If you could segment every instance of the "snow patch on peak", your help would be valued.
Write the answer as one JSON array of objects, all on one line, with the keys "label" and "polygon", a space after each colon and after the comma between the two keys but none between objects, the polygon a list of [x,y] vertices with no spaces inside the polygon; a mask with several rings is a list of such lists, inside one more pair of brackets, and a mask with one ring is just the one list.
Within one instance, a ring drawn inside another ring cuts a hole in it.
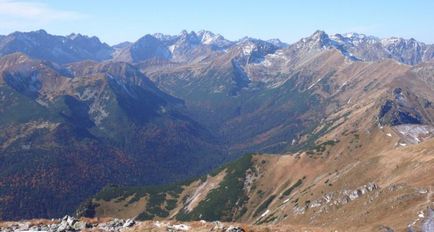
[{"label": "snow patch on peak", "polygon": [[288,44],[283,42],[280,40],[276,38],[272,39],[267,40],[267,42],[268,42],[279,48],[285,48],[289,46]]},{"label": "snow patch on peak", "polygon": [[350,33],[346,33],[345,32],[344,37],[351,38],[363,39],[367,37],[365,34],[361,34],[353,32],[348,32]]},{"label": "snow patch on peak", "polygon": [[243,46],[242,47],[242,51],[244,55],[250,55],[255,48],[256,47],[253,43],[249,43]]},{"label": "snow patch on peak", "polygon": [[402,41],[404,39],[396,37],[395,37],[391,37],[389,38],[385,38],[381,39],[381,44],[384,46],[388,46],[394,44],[396,44]]},{"label": "snow patch on peak", "polygon": [[168,35],[161,33],[156,33],[152,35],[154,36],[154,37],[163,42],[172,41],[176,39],[178,37],[173,35]]}]

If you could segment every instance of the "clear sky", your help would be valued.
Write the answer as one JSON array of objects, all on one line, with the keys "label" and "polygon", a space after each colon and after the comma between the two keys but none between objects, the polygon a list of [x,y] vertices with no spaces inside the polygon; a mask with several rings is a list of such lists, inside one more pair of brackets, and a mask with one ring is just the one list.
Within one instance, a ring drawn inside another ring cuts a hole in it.
[{"label": "clear sky", "polygon": [[434,43],[434,0],[308,0],[155,0],[151,1],[145,0],[0,0],[0,34],[6,34],[16,31],[26,31],[44,29],[53,34],[67,35],[73,32],[98,36],[102,41],[113,44],[125,41],[134,41],[145,34],[160,32],[170,34],[177,34],[182,30],[199,30],[204,29],[219,33],[228,38],[234,40],[246,36],[264,39],[279,38],[286,42],[294,42],[302,37],[310,35],[318,29],[331,33],[358,32],[382,37],[397,36],[408,38],[412,37],[423,42]]}]

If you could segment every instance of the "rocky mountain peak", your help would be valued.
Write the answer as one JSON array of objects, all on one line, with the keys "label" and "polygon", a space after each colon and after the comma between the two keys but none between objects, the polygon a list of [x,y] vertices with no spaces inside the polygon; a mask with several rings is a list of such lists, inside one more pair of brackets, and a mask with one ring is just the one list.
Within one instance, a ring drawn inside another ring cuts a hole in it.
[{"label": "rocky mountain peak", "polygon": [[329,36],[328,34],[323,31],[319,30],[316,30],[311,36],[303,38],[298,42],[296,43],[296,47],[300,49],[302,48],[307,49],[324,49],[329,47],[332,45],[332,41]]},{"label": "rocky mountain peak", "polygon": [[39,30],[27,32],[21,32],[17,31],[12,33],[11,35],[46,35],[44,36],[49,35],[45,30],[41,29],[39,29]]},{"label": "rocky mountain peak", "polygon": [[392,48],[409,49],[420,49],[420,48],[425,46],[425,44],[416,40],[413,38],[407,39],[396,37],[392,37],[390,38],[386,38],[381,40],[381,44],[388,49]]},{"label": "rocky mountain peak", "polygon": [[83,35],[79,33],[72,33],[69,35],[65,37],[73,41],[90,41],[100,43],[102,43],[99,38],[95,36],[91,36]]},{"label": "rocky mountain peak", "polygon": [[367,37],[365,34],[358,33],[354,32],[350,32],[348,33],[344,33],[343,36],[347,38],[354,39],[363,39]]},{"label": "rocky mountain peak", "polygon": [[101,42],[97,37],[90,37],[77,34],[72,34],[68,36],[62,36],[52,35],[43,30],[37,30],[39,31],[23,32],[16,32],[0,38],[0,56],[17,52],[22,52],[33,58],[47,60],[62,64],[87,59],[100,61],[111,58],[112,48],[106,44]]},{"label": "rocky mountain peak", "polygon": [[76,39],[85,37],[88,38],[88,36],[85,36],[79,33],[71,33],[70,35],[66,36],[68,38],[72,40],[75,40]]},{"label": "rocky mountain peak", "polygon": [[412,38],[408,39],[393,37],[381,39],[377,37],[358,33],[349,33],[328,35],[323,31],[318,30],[310,36],[302,39],[296,43],[296,49],[305,49],[305,50],[334,48],[338,50],[346,57],[352,60],[371,61],[376,61],[390,58],[402,63],[413,65],[429,60],[433,55],[432,45],[427,45]]},{"label": "rocky mountain peak", "polygon": [[206,30],[201,30],[196,33],[199,37],[203,38],[204,37],[212,37],[221,36],[218,34],[216,34],[210,31]]},{"label": "rocky mountain peak", "polygon": [[314,40],[321,40],[328,39],[328,34],[324,31],[320,30],[316,30],[310,37]]},{"label": "rocky mountain peak", "polygon": [[189,43],[193,44],[197,44],[200,43],[200,40],[198,36],[195,31],[188,32],[185,30],[183,30],[180,35],[179,38],[179,42]]},{"label": "rocky mountain peak", "polygon": [[[7,42],[10,42],[16,40],[24,40],[29,44],[33,43],[34,45],[42,40],[46,40],[49,39],[54,36],[49,34],[44,30],[41,29],[41,30],[26,32],[14,32],[4,37]],[[2,44],[1,41],[0,44]]]},{"label": "rocky mountain peak", "polygon": [[197,33],[197,34],[200,39],[202,44],[209,45],[220,45],[225,46],[223,45],[228,45],[230,42],[225,39],[222,35],[213,33],[214,32],[203,30],[202,30]]},{"label": "rocky mountain peak", "polygon": [[153,36],[159,40],[166,44],[171,44],[179,37],[176,35],[169,35],[161,33],[154,33]]},{"label": "rocky mountain peak", "polygon": [[277,47],[281,48],[285,48],[288,47],[288,44],[284,42],[283,43],[280,39],[276,38],[272,38],[274,39],[270,39],[266,41],[272,44]]},{"label": "rocky mountain peak", "polygon": [[262,61],[264,57],[268,54],[274,53],[280,47],[278,47],[271,43],[266,41],[261,40],[248,37],[244,37],[236,43],[236,47],[240,52],[240,56],[238,60],[242,63],[253,63]]}]

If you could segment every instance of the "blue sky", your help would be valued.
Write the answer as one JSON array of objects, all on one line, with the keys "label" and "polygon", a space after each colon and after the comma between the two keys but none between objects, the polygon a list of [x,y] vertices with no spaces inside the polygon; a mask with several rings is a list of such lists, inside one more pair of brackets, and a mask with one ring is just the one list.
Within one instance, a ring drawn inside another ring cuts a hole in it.
[{"label": "blue sky", "polygon": [[205,29],[221,34],[226,37],[234,40],[246,36],[264,39],[279,38],[286,42],[294,42],[302,37],[312,34],[315,30],[320,29],[330,33],[358,32],[382,37],[397,36],[408,38],[414,38],[427,43],[434,43],[434,1],[430,0],[361,0],[357,1],[331,0],[327,1],[315,0],[292,1],[286,0],[187,0],[156,0],[152,1],[140,0],[4,0],[0,0],[0,34],[7,34],[14,31],[28,31],[42,28],[53,34],[67,35],[73,32],[98,36],[102,41],[112,44],[124,41],[134,41],[145,34],[159,32],[170,34],[177,34],[182,30],[196,30]]}]

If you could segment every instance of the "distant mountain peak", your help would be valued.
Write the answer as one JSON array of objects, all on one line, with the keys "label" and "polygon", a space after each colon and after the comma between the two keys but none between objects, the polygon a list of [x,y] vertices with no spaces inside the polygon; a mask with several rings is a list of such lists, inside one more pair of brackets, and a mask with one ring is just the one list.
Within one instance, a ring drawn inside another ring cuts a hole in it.
[{"label": "distant mountain peak", "polygon": [[352,60],[370,61],[374,61],[386,59],[393,59],[402,63],[414,65],[430,59],[434,56],[433,45],[427,45],[414,39],[414,38],[407,39],[396,37],[385,38],[381,39],[377,37],[353,32],[349,33],[329,35],[323,31],[317,30],[310,36],[302,39],[296,43],[296,49],[305,49],[305,50],[334,48],[338,50],[346,57]]},{"label": "distant mountain peak", "polygon": [[328,34],[325,31],[321,30],[317,30],[310,36],[313,38],[319,38],[317,39],[324,38],[328,38]]},{"label": "distant mountain peak", "polygon": [[197,34],[200,38],[200,39],[203,44],[210,45],[215,44],[228,42],[222,35],[213,33],[214,32],[203,30],[202,30],[197,33]]},{"label": "distant mountain peak", "polygon": [[364,34],[353,32],[348,32],[350,33],[345,33],[342,35],[348,38],[364,38],[368,37]]},{"label": "distant mountain peak", "polygon": [[40,29],[32,32],[36,34],[41,34],[48,35],[47,31],[44,30],[44,29]]},{"label": "distant mountain peak", "polygon": [[16,32],[14,33],[29,34],[35,34],[48,35],[47,31],[44,30],[44,29],[40,29],[38,30],[26,32]]},{"label": "distant mountain peak", "polygon": [[77,38],[84,36],[83,35],[79,33],[71,33],[70,35],[66,36],[68,38],[73,40]]},{"label": "distant mountain peak", "polygon": [[326,48],[330,46],[331,42],[331,41],[328,34],[325,32],[321,30],[316,30],[311,36],[303,38],[297,43],[297,47],[301,48],[302,47],[310,49],[316,48],[317,49]]},{"label": "distant mountain peak", "polygon": [[188,32],[185,30],[183,30],[180,35],[177,43],[180,44],[185,44],[183,43],[192,44],[199,44],[200,42],[200,40],[197,35],[194,31]]},{"label": "distant mountain peak", "polygon": [[323,44],[329,41],[330,40],[329,36],[326,32],[321,30],[317,30],[310,36],[306,38],[308,40],[317,42]]},{"label": "distant mountain peak", "polygon": [[[129,51],[120,51],[134,47],[134,43],[126,43],[110,47],[106,44],[101,42],[98,37],[74,33],[66,36],[52,35],[41,29],[36,31],[26,32],[17,32],[4,36],[0,36],[0,56],[16,52],[23,52],[33,58],[48,60],[59,63],[68,63],[87,59],[100,61],[112,59],[130,61]],[[407,39],[397,37],[381,38],[360,33],[354,32],[339,34],[328,34],[322,30],[317,30],[312,34],[291,45],[292,49],[301,49],[305,52],[310,50],[315,51],[332,48],[339,50],[342,54],[352,60],[371,61],[386,59],[393,59],[402,63],[414,65],[434,59],[434,45],[428,45],[413,38]],[[142,53],[150,52],[153,54],[134,54],[138,57],[152,57],[157,53],[159,58],[172,59],[177,61],[201,59],[208,57],[214,51],[222,51],[246,45],[245,53],[250,54],[254,47],[260,45],[268,52],[277,49],[287,48],[289,45],[277,39],[272,39],[268,41],[246,37],[236,41],[229,41],[221,35],[208,30],[192,31],[183,30],[178,35],[169,35],[158,33],[151,35],[146,35],[136,42],[143,42],[144,38],[156,46],[152,49],[147,45],[146,49],[137,49]]]},{"label": "distant mountain peak", "polygon": [[220,34],[216,34],[210,31],[206,30],[201,30],[196,33],[196,34],[201,37],[206,36],[215,37],[213,36],[217,36]]},{"label": "distant mountain peak", "polygon": [[190,33],[188,31],[184,29],[184,30],[181,31],[179,35],[182,36],[186,36]]},{"label": "distant mountain peak", "polygon": [[34,36],[43,37],[52,36],[45,31],[46,30],[41,29],[40,30],[25,32],[23,32],[17,31],[10,34],[8,36],[12,37],[21,38],[29,36]]},{"label": "distant mountain peak", "polygon": [[272,38],[274,39],[270,39],[266,41],[280,48],[284,48],[288,47],[288,44],[284,42],[283,43],[280,39],[276,38]]},{"label": "distant mountain peak", "polygon": [[154,33],[153,36],[163,42],[172,41],[170,40],[174,40],[179,36],[173,35],[169,35],[161,33]]},{"label": "distant mountain peak", "polygon": [[5,55],[17,52],[22,52],[33,58],[52,61],[58,63],[67,63],[74,62],[86,59],[96,60],[100,61],[110,59],[113,49],[105,43],[102,43],[96,36],[90,37],[79,34],[73,34],[66,36],[53,35],[49,34],[44,30],[37,30],[39,31],[23,32],[15,32],[3,37],[0,37],[0,55]]}]

